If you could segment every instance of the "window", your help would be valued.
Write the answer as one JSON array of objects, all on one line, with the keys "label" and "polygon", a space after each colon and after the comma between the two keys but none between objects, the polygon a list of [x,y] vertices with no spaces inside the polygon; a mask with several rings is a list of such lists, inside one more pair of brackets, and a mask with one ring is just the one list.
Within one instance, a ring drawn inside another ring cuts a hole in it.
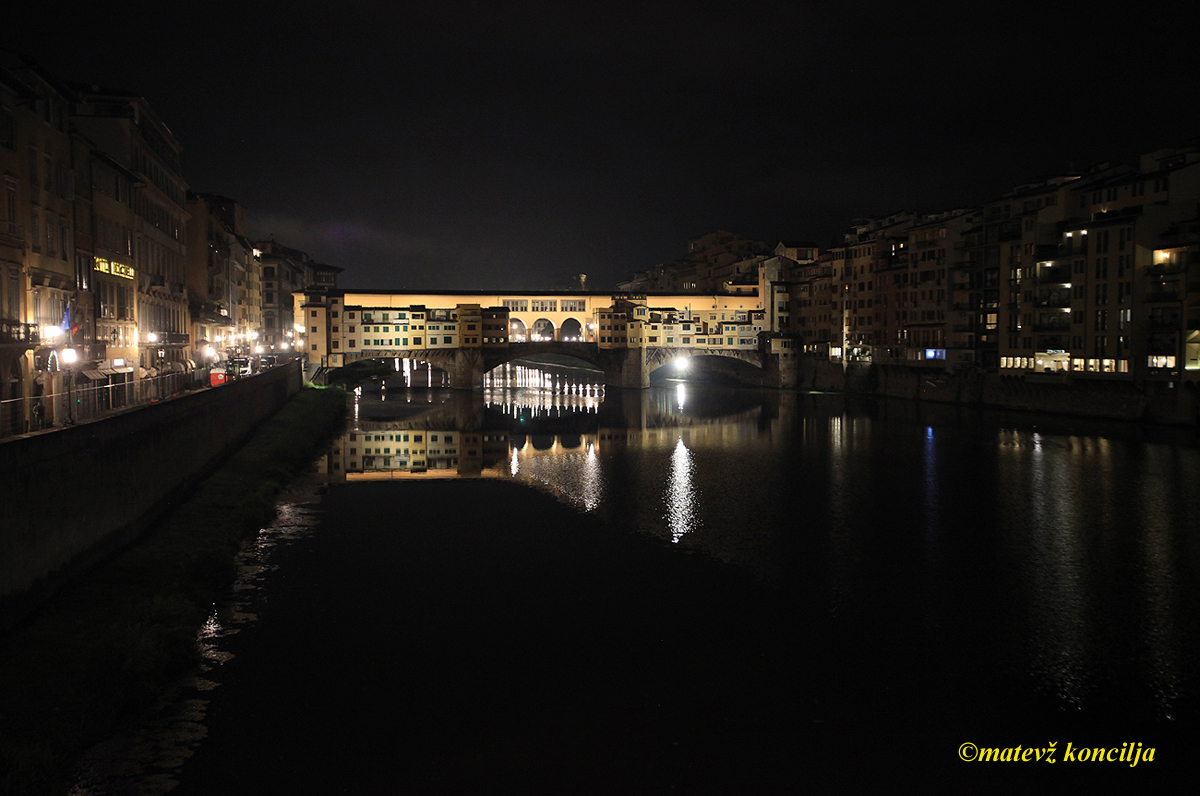
[{"label": "window", "polygon": [[9,108],[4,106],[0,106],[0,146],[10,149],[15,149],[15,125],[13,111]]},{"label": "window", "polygon": [[17,232],[17,190],[15,181],[9,180],[6,183],[6,213],[7,231],[14,236]]}]

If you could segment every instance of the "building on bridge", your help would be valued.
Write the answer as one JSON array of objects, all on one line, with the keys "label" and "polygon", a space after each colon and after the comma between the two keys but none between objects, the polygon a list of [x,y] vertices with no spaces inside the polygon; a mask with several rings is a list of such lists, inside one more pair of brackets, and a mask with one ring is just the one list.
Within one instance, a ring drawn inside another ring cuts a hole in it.
[{"label": "building on bridge", "polygon": [[778,375],[780,362],[793,358],[790,341],[781,337],[758,291],[726,294],[677,294],[499,293],[459,291],[432,293],[310,289],[294,293],[296,326],[303,329],[303,347],[312,363],[335,368],[362,358],[406,358],[426,361],[449,372],[452,387],[482,387],[482,375],[493,367],[520,356],[555,353],[574,356],[604,369],[607,382],[627,386],[648,386],[648,372],[678,357],[707,355],[740,359]]}]

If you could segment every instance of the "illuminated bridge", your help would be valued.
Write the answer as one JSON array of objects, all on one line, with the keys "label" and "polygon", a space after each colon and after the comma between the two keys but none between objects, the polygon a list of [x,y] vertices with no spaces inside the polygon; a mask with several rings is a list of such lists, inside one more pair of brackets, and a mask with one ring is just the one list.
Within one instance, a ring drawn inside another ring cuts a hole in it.
[{"label": "illuminated bridge", "polygon": [[333,368],[364,359],[404,358],[426,362],[447,372],[451,388],[482,389],[485,374],[508,361],[524,357],[550,354],[571,356],[602,370],[609,387],[648,387],[651,372],[681,357],[710,356],[742,361],[762,370],[764,384],[783,387],[795,386],[795,354],[791,340],[779,334],[779,304],[773,300],[764,306],[760,296],[768,285],[728,294],[597,294],[577,292],[523,292],[501,293],[472,291],[424,292],[325,289],[294,294],[297,347],[304,346],[310,362]]}]

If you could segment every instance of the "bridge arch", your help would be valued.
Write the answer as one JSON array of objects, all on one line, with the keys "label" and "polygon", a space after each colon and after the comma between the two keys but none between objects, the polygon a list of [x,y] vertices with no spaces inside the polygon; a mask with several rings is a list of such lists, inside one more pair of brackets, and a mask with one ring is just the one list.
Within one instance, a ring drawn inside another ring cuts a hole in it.
[{"label": "bridge arch", "polygon": [[529,331],[524,322],[520,318],[514,317],[510,317],[509,332],[509,340],[512,342],[527,342],[529,339]]},{"label": "bridge arch", "polygon": [[764,379],[767,369],[762,353],[755,351],[713,349],[693,349],[659,348],[650,352],[646,358],[646,369],[647,377],[663,369],[674,370],[681,376],[688,372],[685,368],[694,360],[703,361],[706,373],[727,376],[737,381],[745,382],[749,376],[752,381],[758,381]]},{"label": "bridge arch", "polygon": [[485,350],[484,363],[485,372],[490,372],[496,368],[516,360],[532,356],[556,355],[569,357],[604,372],[606,368],[606,361],[604,355],[594,344],[567,342],[567,343],[544,341],[528,343],[518,346],[511,346],[506,349],[497,349]]},{"label": "bridge arch", "polygon": [[530,329],[530,340],[535,342],[553,340],[557,339],[556,331],[554,323],[545,317],[536,319]]},{"label": "bridge arch", "polygon": [[560,324],[558,339],[565,341],[582,341],[584,328],[580,321],[572,317],[565,320]]}]

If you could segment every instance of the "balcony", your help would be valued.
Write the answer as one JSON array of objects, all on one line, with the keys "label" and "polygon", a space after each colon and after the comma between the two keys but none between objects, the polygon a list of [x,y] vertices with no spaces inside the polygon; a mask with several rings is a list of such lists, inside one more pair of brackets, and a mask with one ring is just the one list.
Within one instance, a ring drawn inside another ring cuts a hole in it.
[{"label": "balcony", "polygon": [[1041,333],[1069,333],[1070,329],[1070,323],[1055,322],[1053,323],[1048,323],[1034,324],[1032,328],[1034,332]]},{"label": "balcony", "polygon": [[107,359],[107,344],[103,342],[93,342],[80,346],[76,346],[80,360],[86,362],[95,362]]},{"label": "balcony", "polygon": [[32,347],[39,344],[40,338],[37,325],[5,320],[0,320],[0,344],[18,344]]},{"label": "balcony", "polygon": [[1177,302],[1182,301],[1182,293],[1177,289],[1173,290],[1155,290],[1148,293],[1145,298],[1145,302],[1152,303]]},{"label": "balcony", "polygon": [[1066,284],[1071,282],[1071,273],[1069,268],[1064,266],[1044,268],[1038,273],[1037,281],[1042,284]]},{"label": "balcony", "polygon": [[1040,335],[1037,339],[1037,346],[1039,351],[1058,350],[1066,350],[1070,348],[1068,335]]},{"label": "balcony", "polygon": [[190,341],[190,335],[186,333],[174,332],[157,332],[157,341],[151,342],[144,341],[139,344],[146,347],[158,347],[169,346],[188,345]]},{"label": "balcony", "polygon": [[1064,309],[1070,307],[1070,301],[1069,296],[1051,296],[1051,297],[1035,301],[1034,306],[1040,308],[1055,308]]},{"label": "balcony", "polygon": [[1181,262],[1176,262],[1172,263],[1161,263],[1147,267],[1146,273],[1151,276],[1158,276],[1180,274],[1184,269],[1184,264]]},{"label": "balcony", "polygon": [[1168,334],[1152,334],[1147,339],[1146,350],[1148,355],[1177,355],[1179,346],[1174,335]]}]

